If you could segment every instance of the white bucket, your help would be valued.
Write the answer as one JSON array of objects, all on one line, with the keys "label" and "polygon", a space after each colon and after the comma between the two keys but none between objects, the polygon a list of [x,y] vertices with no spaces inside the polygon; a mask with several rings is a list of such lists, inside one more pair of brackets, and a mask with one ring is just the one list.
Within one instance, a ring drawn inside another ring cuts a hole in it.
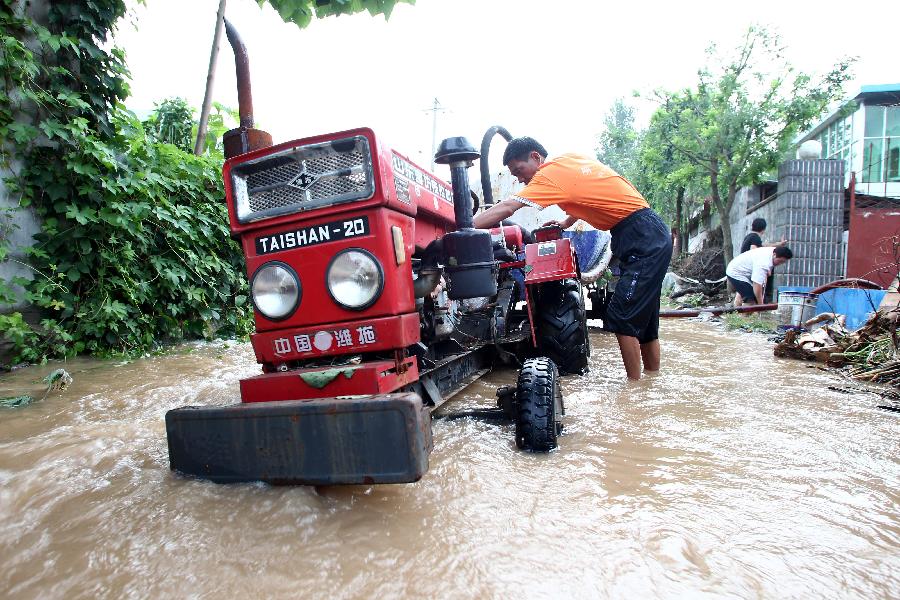
[{"label": "white bucket", "polygon": [[801,326],[808,320],[815,316],[818,295],[806,292],[780,292],[778,299],[778,321],[780,325],[793,326],[797,327]]}]

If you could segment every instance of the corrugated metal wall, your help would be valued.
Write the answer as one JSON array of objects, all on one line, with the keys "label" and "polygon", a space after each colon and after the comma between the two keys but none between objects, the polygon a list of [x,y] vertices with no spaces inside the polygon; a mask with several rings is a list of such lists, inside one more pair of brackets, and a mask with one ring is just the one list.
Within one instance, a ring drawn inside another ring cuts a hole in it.
[{"label": "corrugated metal wall", "polygon": [[887,289],[897,276],[898,270],[894,236],[900,237],[900,200],[884,199],[879,201],[868,195],[862,202],[858,197],[851,208],[849,216],[849,236],[847,264],[847,277],[858,277],[871,280]]},{"label": "corrugated metal wall", "polygon": [[796,286],[815,287],[843,277],[843,253],[842,242],[844,199],[844,162],[840,160],[819,159],[815,160],[790,160],[783,163],[779,169],[777,207],[774,239],[779,240],[784,236],[795,257],[785,265],[776,268],[775,287]]}]

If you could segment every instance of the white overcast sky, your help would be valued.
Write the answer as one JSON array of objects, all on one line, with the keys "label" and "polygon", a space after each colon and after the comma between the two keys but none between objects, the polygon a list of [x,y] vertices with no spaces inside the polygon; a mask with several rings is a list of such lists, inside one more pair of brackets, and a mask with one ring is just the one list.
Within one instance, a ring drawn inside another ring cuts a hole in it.
[{"label": "white overcast sky", "polygon": [[[629,99],[634,90],[675,89],[693,84],[709,43],[732,48],[751,24],[763,24],[781,33],[790,63],[808,73],[824,73],[844,55],[860,57],[847,93],[855,93],[861,84],[900,83],[900,4],[897,0],[854,3],[756,0],[748,2],[713,1],[463,0],[418,0],[415,5],[398,5],[389,20],[364,14],[315,20],[304,30],[283,22],[269,5],[260,8],[255,0],[227,0],[226,17],[237,26],[249,51],[256,121],[276,142],[362,126],[371,127],[391,145],[425,167],[429,166],[433,118],[428,110],[436,96],[447,110],[438,114],[437,138],[464,134],[478,147],[485,130],[494,123],[507,127],[514,136],[530,135],[541,141],[551,153],[592,152],[606,112],[617,97]],[[143,114],[164,97],[181,96],[198,108],[202,102],[218,0],[146,0],[146,6],[134,6],[115,38],[125,50],[133,79],[128,107]],[[223,35],[213,99],[237,108],[233,55]]]}]

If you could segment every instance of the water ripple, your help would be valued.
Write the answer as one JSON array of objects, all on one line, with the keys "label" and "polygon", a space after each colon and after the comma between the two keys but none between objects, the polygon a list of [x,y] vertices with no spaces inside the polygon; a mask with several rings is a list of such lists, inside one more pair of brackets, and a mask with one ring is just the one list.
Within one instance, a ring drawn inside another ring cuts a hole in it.
[{"label": "water ripple", "polygon": [[[167,410],[185,404],[224,404],[236,401],[238,380],[258,371],[249,345],[193,345],[174,355],[121,364],[79,360],[66,365],[76,380],[70,390],[0,416],[0,547],[4,560],[0,590],[4,598],[144,597],[438,597],[442,598],[825,597],[896,597],[900,586],[900,470],[897,417],[874,409],[875,395],[832,393],[835,376],[801,363],[772,358],[771,344],[759,335],[730,335],[705,322],[672,321],[662,324],[663,371],[639,382],[626,382],[614,339],[594,333],[590,375],[562,379],[568,409],[560,449],[544,455],[516,451],[512,426],[467,419],[434,421],[435,446],[429,471],[420,483],[404,486],[280,487],[252,484],[222,486],[169,473],[163,417]],[[453,407],[492,406],[496,386],[514,384],[515,373],[497,371],[466,389]],[[2,388],[40,392],[40,380],[54,365],[5,375]]]}]

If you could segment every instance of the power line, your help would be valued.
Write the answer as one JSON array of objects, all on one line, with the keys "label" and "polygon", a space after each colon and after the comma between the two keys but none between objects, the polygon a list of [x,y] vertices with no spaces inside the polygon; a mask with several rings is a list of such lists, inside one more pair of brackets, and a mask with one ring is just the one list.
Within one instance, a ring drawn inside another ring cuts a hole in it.
[{"label": "power line", "polygon": [[431,159],[431,170],[433,173],[435,166],[434,157],[437,148],[436,145],[437,118],[438,112],[443,112],[448,110],[441,105],[437,97],[433,98],[433,103],[432,108],[424,109],[424,112],[432,112],[433,123],[432,134]]}]

